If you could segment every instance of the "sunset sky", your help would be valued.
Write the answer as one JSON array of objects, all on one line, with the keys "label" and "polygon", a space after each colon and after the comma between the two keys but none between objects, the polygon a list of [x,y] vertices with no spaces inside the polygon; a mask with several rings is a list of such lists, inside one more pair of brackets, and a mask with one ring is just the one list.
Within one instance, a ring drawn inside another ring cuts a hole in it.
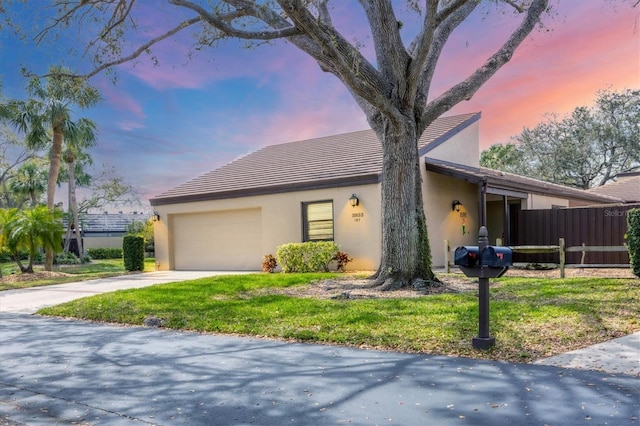
[{"label": "sunset sky", "polygon": [[[189,40],[182,38],[164,41],[156,50],[160,64],[155,67],[146,61],[136,65],[126,64],[118,67],[116,85],[105,74],[92,78],[91,83],[99,88],[105,100],[98,106],[77,115],[93,119],[99,125],[99,146],[91,151],[96,163],[109,163],[137,187],[147,208],[150,197],[267,145],[365,129],[368,125],[364,116],[341,83],[332,75],[321,72],[314,62],[294,47],[283,43],[246,49],[232,42],[202,52],[188,63],[185,56]],[[593,0],[564,0],[555,2],[555,12],[546,22],[546,28],[535,32],[518,50],[511,61],[470,100],[459,105],[445,115],[482,111],[480,143],[482,150],[495,143],[504,143],[527,127],[535,126],[548,113],[564,114],[579,106],[592,104],[598,90],[605,89],[619,90],[640,87],[640,7],[631,8],[632,2]],[[434,80],[432,93],[438,94],[465,77],[502,43],[515,21],[511,15],[489,15],[477,12],[455,32],[448,44]],[[25,98],[24,81],[20,74],[21,65],[37,73],[44,73],[50,64],[63,64],[82,73],[91,69],[91,62],[67,54],[68,47],[78,43],[79,35],[70,30],[59,42],[38,46],[29,38],[22,41],[5,27],[0,34],[0,80],[5,98]],[[373,46],[357,31],[365,26],[356,1],[339,1],[335,7],[335,22],[338,27],[349,28],[349,40],[359,37],[367,54]],[[157,30],[165,21],[167,7],[156,7],[158,1],[141,1],[148,9],[140,29]],[[16,9],[14,20],[38,21],[39,11],[31,13]],[[417,26],[418,18],[403,11],[408,31]]]}]

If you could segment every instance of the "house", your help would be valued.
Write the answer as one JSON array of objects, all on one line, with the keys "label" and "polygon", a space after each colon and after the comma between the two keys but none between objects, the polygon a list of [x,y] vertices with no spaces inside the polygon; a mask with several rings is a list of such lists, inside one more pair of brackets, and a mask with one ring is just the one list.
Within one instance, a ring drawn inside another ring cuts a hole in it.
[{"label": "house", "polygon": [[607,184],[589,189],[588,191],[595,194],[608,195],[622,199],[624,203],[629,204],[636,203],[640,203],[640,172],[627,172],[618,175],[616,181],[607,183]]},{"label": "house", "polygon": [[[347,266],[356,270],[374,270],[378,267],[381,251],[381,181],[382,155],[380,145],[372,129],[344,134],[268,146],[158,195],[149,201],[160,219],[155,222],[155,248],[157,267],[162,269],[260,270],[263,255],[274,254],[280,244],[317,239],[332,239],[355,260]],[[492,239],[497,237],[508,238],[510,224],[509,213],[514,210],[618,202],[617,198],[551,184],[479,167],[479,130],[480,112],[439,118],[427,129],[419,140],[419,153],[422,164],[423,196],[434,266],[444,265],[447,247],[476,244],[478,230],[484,216]]]},{"label": "house", "polygon": [[[106,213],[98,214],[85,213],[80,216],[82,242],[84,250],[96,248],[122,248],[123,238],[127,232],[130,225],[134,222],[146,223],[151,216],[150,214],[141,212],[137,213],[126,213],[110,214]],[[72,249],[77,255],[77,248],[75,248],[75,233],[71,240]],[[62,222],[66,230],[67,224],[66,219]]]}]

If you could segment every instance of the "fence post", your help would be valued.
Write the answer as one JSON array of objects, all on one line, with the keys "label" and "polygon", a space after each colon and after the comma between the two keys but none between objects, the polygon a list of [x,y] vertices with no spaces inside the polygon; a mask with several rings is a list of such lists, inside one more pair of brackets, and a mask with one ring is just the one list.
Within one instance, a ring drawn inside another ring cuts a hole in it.
[{"label": "fence post", "polygon": [[560,278],[565,278],[565,260],[566,262],[565,255],[565,242],[564,238],[559,238],[559,249],[560,271]]},{"label": "fence post", "polygon": [[449,246],[449,242],[448,240],[444,240],[444,259],[445,269],[445,273],[450,273],[450,268],[449,253],[450,249]]}]

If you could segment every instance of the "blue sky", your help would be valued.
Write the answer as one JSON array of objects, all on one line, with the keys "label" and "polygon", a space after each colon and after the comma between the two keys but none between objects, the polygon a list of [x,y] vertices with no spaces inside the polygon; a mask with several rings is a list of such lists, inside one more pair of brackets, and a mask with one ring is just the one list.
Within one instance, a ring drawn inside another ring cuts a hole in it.
[{"label": "blue sky", "polygon": [[[267,145],[364,129],[368,127],[365,118],[342,84],[332,75],[321,72],[313,61],[290,45],[283,43],[246,49],[236,42],[226,43],[215,49],[203,51],[188,63],[185,57],[189,41],[182,38],[163,42],[156,50],[161,65],[155,67],[145,60],[135,66],[128,64],[117,67],[117,84],[104,74],[92,78],[91,83],[99,88],[105,100],[98,106],[78,114],[95,120],[99,127],[99,146],[91,151],[96,163],[112,165],[137,188],[145,206],[150,197]],[[545,113],[566,113],[581,105],[590,105],[599,89],[620,89],[640,87],[640,38],[638,25],[640,8],[631,8],[629,3],[594,0],[561,0],[547,26],[548,31],[538,31],[527,40],[509,63],[469,101],[460,104],[448,114],[482,111],[480,148],[501,142],[542,120]],[[38,46],[29,38],[21,40],[5,28],[0,34],[0,77],[5,98],[25,98],[24,81],[19,73],[21,65],[37,73],[44,73],[50,64],[63,64],[84,73],[92,68],[90,61],[67,53],[69,47],[78,47],[83,35],[68,31],[55,43],[50,40]],[[434,93],[441,92],[471,72],[501,41],[514,22],[509,16],[491,17],[478,13],[462,26],[449,42],[434,81]],[[352,1],[336,2],[337,26],[349,29],[349,37],[361,37],[366,53],[371,47],[359,31],[363,21]],[[153,6],[140,28],[152,34],[167,21],[165,11],[156,1],[141,1],[143,7]],[[43,25],[42,15],[46,10],[15,10],[19,20],[28,17],[28,30]],[[411,28],[417,18],[406,15],[407,27]]]}]

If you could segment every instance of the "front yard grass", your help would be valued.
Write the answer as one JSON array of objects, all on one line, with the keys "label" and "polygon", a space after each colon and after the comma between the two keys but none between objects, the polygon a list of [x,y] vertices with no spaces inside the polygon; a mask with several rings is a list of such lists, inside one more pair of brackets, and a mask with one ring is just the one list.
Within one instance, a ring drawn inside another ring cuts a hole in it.
[{"label": "front yard grass", "polygon": [[496,339],[496,347],[486,352],[473,349],[470,340],[477,335],[477,292],[435,294],[416,298],[388,299],[323,299],[270,293],[264,289],[304,285],[316,280],[336,277],[329,274],[254,274],[217,277],[161,285],[94,296],[39,311],[42,315],[61,316],[125,324],[142,325],[146,317],[159,318],[167,328],[192,331],[255,336],[296,341],[344,345],[375,349],[463,356],[525,362],[569,351],[631,333],[640,330],[640,280],[621,278],[502,278],[491,282],[490,332]]},{"label": "front yard grass", "polygon": [[[0,266],[3,278],[0,282],[0,291],[51,285],[117,276],[127,274],[122,259],[105,259],[103,260],[95,260],[88,263],[77,265],[54,265],[54,272],[58,272],[61,274],[43,274],[43,269],[42,265],[36,265],[34,274],[21,274],[15,262],[7,263],[2,263]],[[155,261],[153,258],[145,259],[145,272],[147,272],[155,270]],[[14,274],[16,279],[11,279]]]}]

